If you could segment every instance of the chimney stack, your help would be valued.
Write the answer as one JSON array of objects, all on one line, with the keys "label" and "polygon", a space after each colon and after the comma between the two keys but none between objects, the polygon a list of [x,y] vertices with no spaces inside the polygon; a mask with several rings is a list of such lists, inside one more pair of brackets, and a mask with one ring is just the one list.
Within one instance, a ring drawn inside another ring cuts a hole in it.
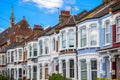
[{"label": "chimney stack", "polygon": [[70,11],[68,11],[62,10],[60,16],[59,15],[59,20],[60,24],[63,24],[71,15],[70,16]]}]

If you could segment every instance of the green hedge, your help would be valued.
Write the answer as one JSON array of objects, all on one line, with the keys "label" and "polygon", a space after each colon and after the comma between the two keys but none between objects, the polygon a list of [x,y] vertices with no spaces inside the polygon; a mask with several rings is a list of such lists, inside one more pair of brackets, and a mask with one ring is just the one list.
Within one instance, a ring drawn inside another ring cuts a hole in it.
[{"label": "green hedge", "polygon": [[50,75],[48,80],[72,80],[70,79],[65,77],[60,74],[56,73],[58,74],[54,73],[53,73],[51,77]]}]

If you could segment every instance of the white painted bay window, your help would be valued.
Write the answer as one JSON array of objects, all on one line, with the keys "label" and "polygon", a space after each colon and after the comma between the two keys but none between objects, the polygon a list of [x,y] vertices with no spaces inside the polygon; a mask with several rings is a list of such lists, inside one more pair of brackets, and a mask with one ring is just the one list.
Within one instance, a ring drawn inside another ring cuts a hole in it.
[{"label": "white painted bay window", "polygon": [[42,64],[40,64],[40,80],[42,79]]},{"label": "white painted bay window", "polygon": [[87,33],[86,26],[84,26],[80,28],[80,47],[86,47],[87,43]]},{"label": "white painted bay window", "polygon": [[74,40],[75,36],[74,31],[73,29],[70,29],[68,33],[69,33],[69,47],[74,47],[75,39]]},{"label": "white painted bay window", "polygon": [[97,78],[97,60],[91,60],[91,77],[92,79],[90,80],[93,80]]},{"label": "white painted bay window", "polygon": [[55,38],[53,38],[53,51],[55,51],[56,45]]},{"label": "white painted bay window", "polygon": [[10,52],[9,51],[7,56],[8,58],[8,63],[10,63]]},{"label": "white painted bay window", "polygon": [[48,79],[49,75],[48,74],[48,64],[46,64],[45,67],[45,79]]},{"label": "white painted bay window", "polygon": [[13,64],[14,60],[14,51],[11,51],[11,61]]},{"label": "white painted bay window", "polygon": [[116,32],[117,42],[119,42],[120,40],[120,17],[117,18],[117,19]]},{"label": "white painted bay window", "polygon": [[109,44],[110,42],[110,23],[107,19],[107,21],[105,21],[105,44]]},{"label": "white painted bay window", "polygon": [[70,77],[73,78],[74,78],[74,60],[70,60]]},{"label": "white painted bay window", "polygon": [[5,63],[5,55],[2,55],[2,65],[6,64]]},{"label": "white painted bay window", "polygon": [[66,76],[66,64],[65,60],[62,60],[62,68],[63,76],[67,77]]},{"label": "white painted bay window", "polygon": [[36,79],[37,79],[37,66],[33,66],[33,78]]},{"label": "white painted bay window", "polygon": [[45,39],[45,54],[49,54],[49,40],[47,39]]},{"label": "white painted bay window", "polygon": [[61,34],[62,34],[62,48],[66,48],[66,34],[64,30]]},{"label": "white painted bay window", "polygon": [[82,60],[80,61],[81,63],[81,80],[87,80],[87,67],[86,60]]},{"label": "white painted bay window", "polygon": [[41,39],[39,43],[40,55],[44,54],[43,53],[43,41]]},{"label": "white painted bay window", "polygon": [[97,25],[96,24],[92,24],[90,27],[90,45],[92,46],[96,46],[97,44]]},{"label": "white painted bay window", "polygon": [[22,49],[17,50],[19,51],[19,60],[22,60]]},{"label": "white painted bay window", "polygon": [[15,59],[14,57],[16,63],[17,59],[17,49],[15,49]]},{"label": "white painted bay window", "polygon": [[29,57],[32,57],[32,47],[30,43],[29,46]]},{"label": "white painted bay window", "polygon": [[33,56],[37,56],[37,43],[34,43],[33,46]]}]

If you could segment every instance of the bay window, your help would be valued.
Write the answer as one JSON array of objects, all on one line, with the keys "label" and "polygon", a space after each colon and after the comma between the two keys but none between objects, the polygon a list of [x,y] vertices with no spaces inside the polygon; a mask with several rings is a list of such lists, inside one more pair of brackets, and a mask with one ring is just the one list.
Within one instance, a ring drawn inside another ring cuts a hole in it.
[{"label": "bay window", "polygon": [[10,63],[10,52],[8,52],[8,63]]},{"label": "bay window", "polygon": [[29,79],[31,79],[31,74],[32,70],[31,72],[31,66],[29,66]]},{"label": "bay window", "polygon": [[87,67],[86,60],[81,60],[81,80],[87,80]]},{"label": "bay window", "polygon": [[97,78],[97,60],[91,60],[91,76],[92,80],[93,80]]},{"label": "bay window", "polygon": [[33,56],[32,55],[32,47],[30,43],[29,45],[29,57]]},{"label": "bay window", "polygon": [[14,51],[11,51],[11,61],[13,64],[14,60]]},{"label": "bay window", "polygon": [[45,79],[48,79],[49,75],[48,74],[48,64],[46,64],[45,67]]},{"label": "bay window", "polygon": [[74,32],[73,28],[72,30],[71,28],[69,31],[69,47],[74,47],[74,41],[75,43],[74,36],[75,38]]},{"label": "bay window", "polygon": [[40,55],[42,55],[43,51],[43,41],[41,39],[39,43],[40,49]]},{"label": "bay window", "polygon": [[2,55],[2,65],[5,64],[5,57],[6,56]]},{"label": "bay window", "polygon": [[87,33],[86,26],[85,26],[81,28],[80,29],[80,47],[85,47],[87,44]]},{"label": "bay window", "polygon": [[65,60],[62,60],[62,68],[63,76],[67,77],[66,76],[66,64]]},{"label": "bay window", "polygon": [[97,45],[97,28],[96,24],[92,24],[90,27],[90,45],[93,46]]},{"label": "bay window", "polygon": [[74,78],[74,60],[70,60],[70,77],[73,78]]},{"label": "bay window", "polygon": [[22,49],[19,49],[19,60],[22,60]]},{"label": "bay window", "polygon": [[35,42],[33,45],[33,56],[37,56],[37,44]]},{"label": "bay window", "polygon": [[56,38],[53,38],[53,51],[55,51],[56,46],[55,42],[56,44],[55,39]]},{"label": "bay window", "polygon": [[36,79],[37,79],[37,66],[33,66],[33,78]]},{"label": "bay window", "polygon": [[66,48],[66,34],[64,30],[62,33],[62,48]]},{"label": "bay window", "polygon": [[116,30],[117,28],[116,33],[117,40],[119,43],[120,39],[120,17],[117,18],[117,21]]},{"label": "bay window", "polygon": [[48,54],[49,52],[49,42],[46,38],[45,43],[45,54]]},{"label": "bay window", "polygon": [[17,48],[15,51],[15,61],[17,61]]},{"label": "bay window", "polygon": [[42,79],[42,64],[40,64],[40,80]]},{"label": "bay window", "polygon": [[110,42],[110,23],[111,22],[107,21],[105,23],[105,44],[111,43]]},{"label": "bay window", "polygon": [[19,79],[22,79],[22,70],[23,69],[19,68]]}]

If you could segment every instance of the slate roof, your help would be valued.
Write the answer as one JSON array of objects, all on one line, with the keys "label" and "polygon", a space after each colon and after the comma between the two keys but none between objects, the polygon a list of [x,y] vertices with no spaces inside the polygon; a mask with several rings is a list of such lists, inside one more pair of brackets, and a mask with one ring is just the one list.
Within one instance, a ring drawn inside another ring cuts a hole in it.
[{"label": "slate roof", "polygon": [[32,35],[32,30],[29,25],[27,21],[24,19],[21,20],[21,21],[16,24],[14,24],[16,25],[11,28],[10,27],[6,29],[6,30],[1,33],[0,34],[0,46],[1,46],[7,42],[9,39],[12,44],[13,41],[14,43],[16,39],[14,38],[19,35],[27,36]]}]

